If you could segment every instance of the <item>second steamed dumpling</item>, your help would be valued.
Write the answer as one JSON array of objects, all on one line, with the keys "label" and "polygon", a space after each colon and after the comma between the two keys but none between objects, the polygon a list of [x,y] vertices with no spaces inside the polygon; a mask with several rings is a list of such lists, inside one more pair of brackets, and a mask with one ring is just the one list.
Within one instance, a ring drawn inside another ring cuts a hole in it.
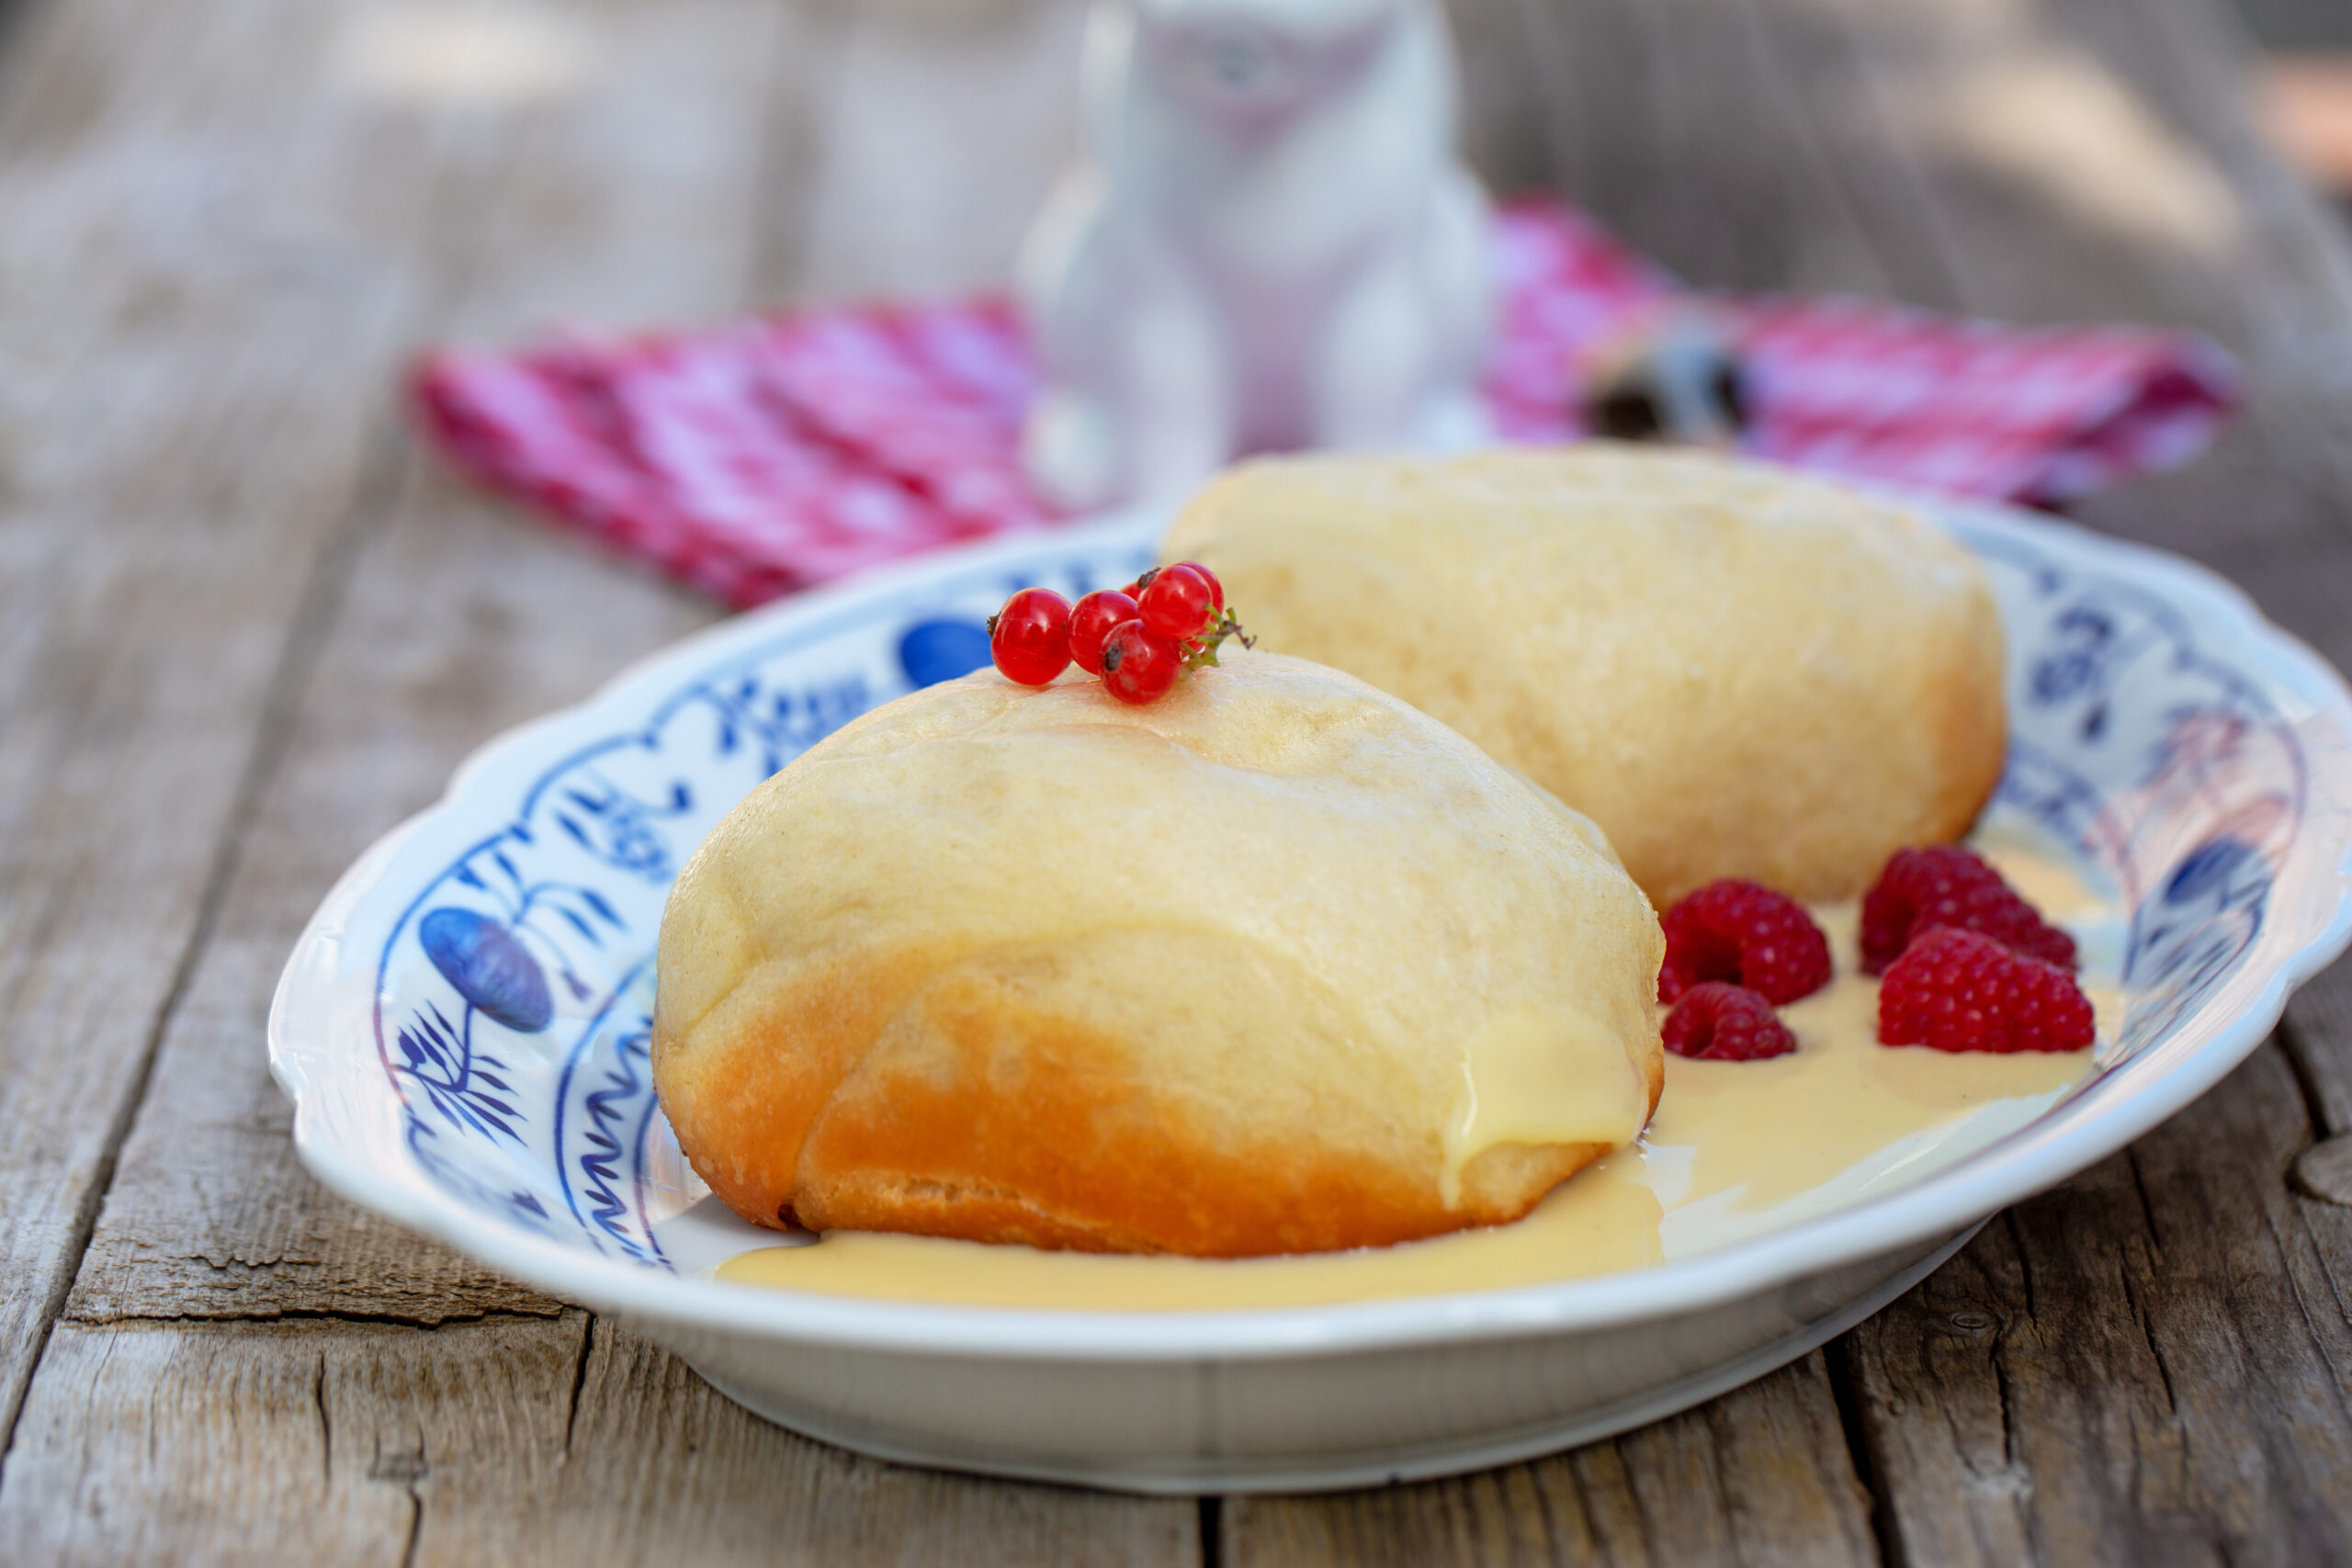
[{"label": "second steamed dumpling", "polygon": [[1265,647],[1339,666],[1440,718],[1599,822],[1635,879],[1660,907],[1715,877],[1745,876],[1808,900],[1854,896],[1895,848],[1963,834],[1998,779],[2005,755],[2001,628],[1984,575],[1960,546],[1900,507],[1785,470],[1695,454],[1594,443],[1562,451],[1504,451],[1453,459],[1321,457],[1252,462],[1208,487],[1177,521],[1162,554],[1211,566]]}]

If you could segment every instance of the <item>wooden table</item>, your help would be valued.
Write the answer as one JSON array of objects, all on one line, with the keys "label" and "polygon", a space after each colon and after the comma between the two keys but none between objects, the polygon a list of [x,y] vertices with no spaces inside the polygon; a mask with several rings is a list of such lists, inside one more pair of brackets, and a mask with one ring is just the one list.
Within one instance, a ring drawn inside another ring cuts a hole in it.
[{"label": "wooden table", "polygon": [[[784,299],[992,283],[1071,140],[1076,0],[582,0],[564,8],[395,0],[17,0],[0,10],[0,1561],[403,1562],[1838,1563],[2341,1562],[2352,1559],[2352,1214],[2290,1181],[2299,1150],[2352,1128],[2352,973],[2305,990],[2279,1033],[2219,1089],[2123,1155],[1997,1220],[1925,1286],[1825,1350],[1701,1409],[1574,1453],[1460,1480],[1322,1498],[1149,1502],[897,1469],[810,1443],[743,1414],[663,1351],[327,1198],[297,1167],[260,1035],[277,966],[332,877],[500,728],[568,701],[716,611],[452,483],[405,436],[394,375],[420,343],[513,338],[553,323],[691,321]],[[1496,187],[1564,190],[1694,281],[1862,292],[2027,321],[2132,318],[2202,325],[2247,359],[2253,411],[2211,457],[2087,508],[2092,523],[2215,563],[2342,666],[2352,662],[2352,260],[2331,222],[2256,145],[2240,99],[2238,43],[2204,0],[1460,0],[1474,156]]]}]

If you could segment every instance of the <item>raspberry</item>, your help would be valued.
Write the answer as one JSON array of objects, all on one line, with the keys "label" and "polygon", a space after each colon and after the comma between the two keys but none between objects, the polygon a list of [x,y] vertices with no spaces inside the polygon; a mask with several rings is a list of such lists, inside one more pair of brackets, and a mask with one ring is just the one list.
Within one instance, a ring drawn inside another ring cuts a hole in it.
[{"label": "raspberry", "polygon": [[1674,904],[1661,919],[1668,946],[1658,985],[1658,1000],[1671,1003],[1690,987],[1706,981],[1725,981],[1752,989],[1772,1005],[1786,1005],[1819,988],[1831,977],[1831,961],[1826,937],[1799,903],[1755,883],[1726,879],[1708,885]]},{"label": "raspberry", "polygon": [[1951,927],[1936,927],[1917,936],[1886,971],[1880,992],[1878,1037],[1883,1045],[1922,1044],[1947,1052],[2075,1051],[2094,1043],[2094,1011],[2067,970],[2012,950],[1988,935]]},{"label": "raspberry", "polygon": [[1749,988],[1711,980],[1690,987],[1671,1010],[1661,1028],[1665,1048],[1686,1057],[1713,1061],[1751,1061],[1793,1052],[1796,1043],[1792,1032],[1781,1022],[1766,998]]},{"label": "raspberry", "polygon": [[1950,844],[1898,850],[1864,898],[1860,920],[1860,947],[1864,973],[1881,975],[1919,932],[1939,926],[1980,932],[2020,953],[2071,971],[2076,964],[2075,942],[2066,933],[2052,926],[1983,859],[1968,849]]}]

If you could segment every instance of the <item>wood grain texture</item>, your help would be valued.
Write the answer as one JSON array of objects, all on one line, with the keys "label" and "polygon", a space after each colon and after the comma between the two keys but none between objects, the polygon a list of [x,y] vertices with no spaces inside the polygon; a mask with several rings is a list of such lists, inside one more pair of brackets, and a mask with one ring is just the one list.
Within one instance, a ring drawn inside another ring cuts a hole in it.
[{"label": "wood grain texture", "polygon": [[[220,915],[163,1039],[152,1093],[130,1137],[68,1310],[87,1320],[343,1311],[424,1322],[495,1311],[553,1311],[553,1303],[330,1198],[299,1168],[288,1135],[291,1114],[257,1047],[277,969],[326,886],[376,837],[437,796],[458,761],[502,728],[585,697],[627,662],[718,616],[713,608],[466,491],[403,442],[394,478],[364,525],[325,632],[302,671],[281,765],[259,782],[257,818],[267,825],[225,884]],[[511,133],[518,144],[494,199],[451,212],[469,260],[421,305],[414,332],[426,338],[512,336],[548,319],[616,324],[714,315],[744,308],[775,228],[760,218],[793,196],[764,188],[772,163],[792,151],[764,146],[779,66],[807,69],[818,46],[769,6],[697,1],[673,6],[578,8],[569,14],[614,73],[599,90],[530,107]],[[363,382],[353,392],[379,399],[387,389]]]},{"label": "wood grain texture", "polygon": [[744,1411],[712,1390],[674,1357],[600,1319],[580,1385],[570,1463],[548,1499],[548,1527],[525,1560],[558,1568],[581,1562],[835,1564],[1094,1564],[1170,1568],[1200,1562],[1199,1511],[1190,1501],[1153,1501],[978,1479],[878,1463],[794,1436]]},{"label": "wood grain texture", "polygon": [[2188,0],[2146,0],[2125,8],[2080,0],[1981,16],[1972,7],[1908,0],[1911,62],[1889,46],[1864,54],[1883,155],[1917,171],[1905,186],[1884,182],[1864,217],[1877,232],[1936,231],[1951,265],[1957,308],[2018,320],[2141,320],[2200,327],[2240,356],[2246,369],[2247,409],[2213,452],[2185,471],[2126,487],[2082,507],[2086,522],[2208,561],[2242,583],[2270,614],[2343,663],[2352,649],[2340,610],[2352,581],[2344,539],[2352,516],[2352,267],[2340,226],[2261,146],[2246,114],[2233,39],[2212,7]]},{"label": "wood grain texture", "polygon": [[419,460],[408,467],[387,515],[360,553],[335,629],[320,651],[289,739],[288,759],[262,790],[257,816],[269,824],[232,875],[213,930],[162,1042],[152,1089],[131,1131],[66,1310],[84,1321],[345,1312],[424,1323],[494,1312],[553,1313],[555,1303],[326,1193],[300,1168],[291,1143],[291,1108],[270,1077],[261,1035],[277,971],[324,888],[378,834],[435,797],[464,754],[498,729],[584,696],[623,662],[710,618],[707,609],[460,492]]},{"label": "wood grain texture", "polygon": [[[716,615],[711,608],[469,494],[412,453],[374,515],[292,722],[286,766],[265,781],[257,815],[272,826],[226,886],[221,915],[158,1055],[155,1090],[132,1133],[68,1310],[82,1320],[345,1311],[426,1323],[492,1311],[552,1311],[552,1304],[328,1197],[299,1169],[287,1134],[291,1116],[254,1046],[279,965],[322,890],[372,838],[434,798],[465,752],[506,727],[586,695],[622,665]],[[612,6],[571,13],[614,73],[594,90],[530,109],[495,204],[458,211],[469,260],[423,309],[423,335],[510,338],[543,322],[691,321],[752,308],[804,265],[818,233],[845,282],[902,253],[932,265],[900,279],[907,288],[946,288],[974,261],[892,225],[888,212],[931,213],[933,187],[889,183],[911,136],[931,158],[987,103],[1034,85],[984,68],[995,57],[1036,75],[1040,52],[1067,76],[1072,8],[1059,7],[1061,39],[1020,11],[1007,40],[969,20],[937,38],[888,15],[858,18],[723,3],[652,7]],[[892,118],[825,125],[774,102],[820,103],[844,75],[853,96],[890,105]],[[976,264],[1001,275],[1016,234],[1008,229]],[[956,184],[965,200],[989,188],[985,170],[963,169]],[[1025,186],[993,205],[1023,211],[1036,195]],[[1042,188],[1035,158],[1010,165]]]},{"label": "wood grain texture", "polygon": [[2352,1136],[2335,1135],[2304,1147],[2296,1156],[2290,1169],[2290,1185],[2301,1195],[2352,1208]]},{"label": "wood grain texture", "polygon": [[[277,15],[243,0],[167,11],[96,0],[24,17],[0,84],[0,1427],[4,1431],[34,1351],[74,1266],[163,1019],[211,920],[222,878],[250,827],[256,771],[279,740],[290,675],[319,626],[300,615],[385,469],[382,378],[398,355],[413,276],[397,259],[433,197],[479,189],[495,152],[442,134],[384,139],[353,118],[321,114],[308,57],[326,46],[315,7]],[[265,38],[287,63],[243,82],[239,68],[265,58]]]},{"label": "wood grain texture", "polygon": [[2284,1191],[2279,1174],[2308,1135],[2300,1094],[2278,1051],[2266,1047],[2225,1086],[2125,1152],[2057,1190],[2018,1206],[1922,1287],[1849,1337],[1874,1466],[1886,1483],[1906,1561],[1962,1563],[2320,1562],[2352,1559],[2352,1406],[2345,1388],[2352,1341],[2342,1296],[2352,1215]]},{"label": "wood grain texture", "polygon": [[2330,1135],[2352,1133],[2352,966],[2341,962],[2311,981],[2290,1000],[2280,1039],[2293,1063],[2311,1108],[2316,1132]]},{"label": "wood grain texture", "polygon": [[1457,1565],[1573,1563],[1667,1565],[1870,1564],[1878,1561],[1867,1495],[1852,1471],[1823,1359],[1817,1352],[1708,1405],[1572,1453],[1465,1477],[1318,1498],[1235,1498],[1223,1506],[1223,1561],[1233,1568],[1284,1568],[1291,1564],[1378,1562],[1437,1568]]},{"label": "wood grain texture", "polygon": [[589,1320],[575,1311],[557,1321],[498,1318],[437,1331],[337,1323],[59,1328],[20,1422],[20,1440],[0,1497],[0,1562],[97,1565],[130,1562],[408,1564],[511,1562],[521,1526],[560,1473],[573,1386]]},{"label": "wood grain texture", "polygon": [[2264,150],[2246,113],[2234,38],[2208,0],[2058,0],[1997,6],[1973,0],[1686,0],[1649,6],[1624,0],[1455,0],[1475,98],[1469,144],[1498,184],[1556,189],[1584,203],[1628,239],[1701,287],[1845,291],[2028,322],[2140,321],[2192,325],[2214,335],[2247,363],[2250,408],[2215,453],[2186,471],[2129,486],[2083,509],[2095,525],[2188,552],[2246,577],[2264,605],[2309,632],[2338,622],[2345,498],[2352,490],[2352,267],[2339,221]]},{"label": "wood grain texture", "polygon": [[[285,685],[282,740],[251,782],[257,830],[222,880],[57,1338],[0,1483],[0,1560],[528,1562],[701,1561],[1194,1562],[1198,1510],[897,1471],[797,1439],[723,1401],[668,1354],[599,1325],[592,1358],[585,1318],[326,1196],[300,1170],[258,1043],[282,956],[328,883],[374,836],[435,796],[464,753],[504,727],[582,696],[626,661],[717,615],[713,608],[467,493],[418,455],[398,448],[331,581],[312,590],[320,628]],[[835,50],[861,36],[834,8],[718,5],[587,6],[569,13],[600,56],[629,65],[584,96],[533,105],[500,132],[512,145],[494,193],[452,207],[429,242],[449,263],[421,282],[407,329],[420,336],[513,337],[555,320],[630,322],[710,318],[757,305],[806,271],[820,191],[856,189],[827,156],[819,106]],[[387,420],[380,367],[341,389]],[[849,235],[829,252],[854,273],[863,243]],[[431,104],[383,105],[395,122],[431,117]],[[889,165],[852,137],[853,167]],[[969,94],[941,99],[949,118],[972,112]]]},{"label": "wood grain texture", "polygon": [[902,1469],[856,1459],[781,1431],[725,1401],[669,1356],[575,1310],[552,1320],[503,1316],[434,1329],[342,1322],[61,1326],[20,1424],[22,1448],[0,1495],[0,1562],[68,1565],[134,1562],[394,1565],[766,1564],[861,1568],[943,1562],[1104,1564],[1104,1568],[1171,1568],[1198,1562],[1196,1511],[1189,1503],[1148,1504]]},{"label": "wood grain texture", "polygon": [[[783,298],[956,290],[997,282],[1072,137],[1076,0],[593,0],[552,14],[571,75],[492,102],[368,63],[371,6],[44,0],[0,36],[0,236],[39,232],[40,246],[0,243],[0,1429],[60,1302],[65,1304],[0,1472],[0,1561],[1198,1562],[1194,1508],[903,1472],[797,1439],[728,1404],[670,1356],[325,1198],[295,1165],[258,1038],[276,967],[324,886],[369,839],[431,798],[466,750],[712,615],[707,607],[453,486],[399,438],[390,371],[415,341],[509,338],[559,322],[692,321]],[[1700,285],[1852,291],[2022,320],[2143,319],[2201,326],[2249,366],[2250,414],[2211,458],[2086,507],[2091,523],[2213,561],[2343,665],[2352,656],[2352,264],[2330,220],[2255,141],[2209,0],[1458,0],[1473,152],[1498,187],[1561,190]],[[1227,1502],[1215,1548],[1225,1563],[2341,1562],[2352,1507],[2352,1212],[2290,1194],[2283,1173],[2316,1132],[2352,1133],[2352,972],[2339,967],[2296,999],[2284,1039],[2165,1130],[1993,1227],[1930,1282],[1835,1348],[1700,1409],[1573,1454],[1452,1482],[1329,1498]]]},{"label": "wood grain texture", "polygon": [[1792,78],[1788,52],[1807,60],[1821,47],[1812,10],[1767,0],[1768,14],[1751,16],[1737,0],[1679,0],[1666,6],[1633,0],[1454,0],[1452,7],[1465,66],[1464,148],[1490,186],[1500,192],[1547,191],[1570,197],[1686,281],[1702,288],[1835,289],[1885,296],[1915,292],[1854,221],[1834,161],[1847,150],[1821,142],[1807,119],[1806,82]]}]

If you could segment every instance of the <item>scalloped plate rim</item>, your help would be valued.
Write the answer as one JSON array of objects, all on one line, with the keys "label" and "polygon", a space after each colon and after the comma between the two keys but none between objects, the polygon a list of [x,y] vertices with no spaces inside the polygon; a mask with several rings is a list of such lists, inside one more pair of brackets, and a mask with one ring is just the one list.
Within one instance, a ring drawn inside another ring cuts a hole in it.
[{"label": "scalloped plate rim", "polygon": [[[437,800],[384,834],[339,877],[295,944],[272,999],[267,1032],[272,1074],[296,1107],[294,1138],[302,1163],[329,1189],[530,1285],[600,1310],[783,1342],[945,1356],[1016,1356],[1049,1361],[1247,1359],[1354,1353],[1433,1341],[1571,1333],[1693,1314],[1962,1228],[2072,1176],[2142,1135],[2210,1089],[2269,1036],[2292,992],[2352,943],[2352,792],[2315,769],[2312,818],[2336,826],[2335,905],[2326,920],[2302,928],[2213,1038],[2139,1085],[2100,1097],[2095,1089],[1910,1187],[1694,1258],[1622,1273],[1505,1289],[1352,1303],[1213,1311],[1112,1312],[900,1303],[730,1284],[652,1270],[521,1233],[427,1187],[421,1179],[350,1158],[326,1136],[303,1059],[323,1049],[297,1043],[290,1010],[298,970],[337,940],[347,916],[409,844],[454,813],[481,783],[626,702],[639,686],[847,606],[1058,545],[1144,535],[1158,511],[1139,509],[893,564],[705,627],[631,662],[582,702],[504,730],[469,753]],[[2267,619],[2245,591],[2210,569],[2174,554],[1996,504],[1894,491],[1910,505],[2002,530],[2059,536],[2068,547],[2205,601],[2235,621],[2233,647],[2260,649],[2265,674],[2293,673],[2281,685],[2352,725],[2352,687],[2308,645]],[[2259,935],[2239,977],[2280,941],[2273,927]]]}]

